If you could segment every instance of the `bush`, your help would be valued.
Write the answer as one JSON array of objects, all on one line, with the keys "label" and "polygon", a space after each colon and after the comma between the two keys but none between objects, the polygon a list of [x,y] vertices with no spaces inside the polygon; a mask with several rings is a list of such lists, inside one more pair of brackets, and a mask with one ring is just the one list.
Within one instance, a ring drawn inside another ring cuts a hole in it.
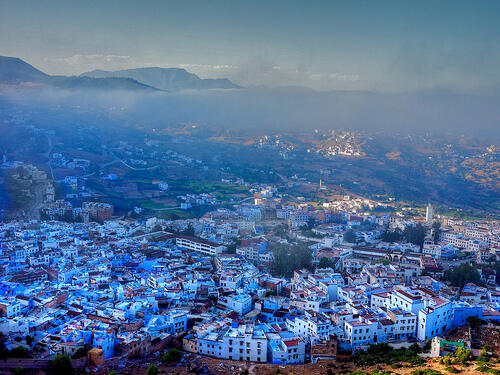
[{"label": "bush", "polygon": [[481,319],[476,316],[470,316],[466,318],[466,322],[470,325],[471,328],[476,328],[486,324],[486,321],[485,321]]},{"label": "bush", "polygon": [[484,364],[482,364],[478,366],[475,369],[476,371],[481,372],[489,372],[490,369],[491,371],[491,369],[488,365]]},{"label": "bush", "polygon": [[157,366],[153,363],[152,363],[148,366],[147,371],[147,375],[156,375],[158,374],[158,370]]},{"label": "bush", "polygon": [[428,369],[420,369],[414,370],[409,374],[414,375],[442,375],[442,373],[436,370],[431,369],[427,368]]},{"label": "bush", "polygon": [[459,347],[456,351],[455,354],[456,362],[458,363],[465,364],[470,359],[471,355],[471,350],[463,347]]},{"label": "bush", "polygon": [[85,345],[84,347],[80,348],[77,350],[75,352],[71,357],[73,359],[78,359],[83,358],[87,356],[88,352],[91,348],[89,345]]},{"label": "bush", "polygon": [[393,363],[392,365],[391,363],[391,368],[394,369],[399,369],[405,366],[402,365],[404,364],[398,363]]},{"label": "bush", "polygon": [[456,368],[452,366],[449,366],[445,368],[445,372],[446,371],[450,373],[458,373],[461,371]]},{"label": "bush", "polygon": [[396,362],[406,362],[415,365],[420,365],[424,363],[424,360],[417,355],[421,348],[413,346],[408,349],[402,348],[398,349],[394,349],[386,343],[378,343],[380,344],[371,345],[366,352],[357,352],[352,358],[353,362],[358,366],[368,366],[383,363],[390,365]]},{"label": "bush", "polygon": [[475,368],[476,371],[484,373],[490,373],[494,375],[500,375],[500,370],[492,368],[485,364],[481,364]]},{"label": "bush", "polygon": [[451,365],[453,362],[453,358],[451,354],[447,354],[445,357],[441,357],[439,362],[442,364],[447,365]]},{"label": "bush", "polygon": [[29,351],[25,347],[19,346],[9,351],[9,357],[12,358],[29,358]]},{"label": "bush", "polygon": [[484,346],[480,353],[479,357],[477,359],[478,362],[488,362],[489,359],[488,356],[487,348],[485,347]]},{"label": "bush", "polygon": [[161,359],[160,359],[162,363],[167,363],[178,362],[181,360],[182,356],[182,353],[177,349],[175,348],[168,351],[168,352],[162,355]]},{"label": "bush", "polygon": [[25,375],[27,373],[26,369],[25,369],[21,367],[16,367],[13,372],[14,375]]},{"label": "bush", "polygon": [[63,354],[58,354],[51,362],[50,360],[50,365],[51,371],[53,375],[69,375],[73,374],[73,367],[69,357],[67,355]]}]

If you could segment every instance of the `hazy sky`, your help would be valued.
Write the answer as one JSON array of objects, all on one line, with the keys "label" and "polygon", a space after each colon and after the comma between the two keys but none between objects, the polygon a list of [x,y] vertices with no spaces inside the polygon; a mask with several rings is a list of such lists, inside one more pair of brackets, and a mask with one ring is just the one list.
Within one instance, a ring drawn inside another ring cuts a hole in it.
[{"label": "hazy sky", "polygon": [[0,55],[20,57],[49,74],[78,74],[91,69],[117,69],[144,66],[181,66],[204,77],[229,77],[240,85],[301,86],[324,90],[345,89],[406,92],[431,89],[446,89],[468,92],[500,86],[500,0],[368,1],[236,1],[126,1],[48,1],[0,0]]}]

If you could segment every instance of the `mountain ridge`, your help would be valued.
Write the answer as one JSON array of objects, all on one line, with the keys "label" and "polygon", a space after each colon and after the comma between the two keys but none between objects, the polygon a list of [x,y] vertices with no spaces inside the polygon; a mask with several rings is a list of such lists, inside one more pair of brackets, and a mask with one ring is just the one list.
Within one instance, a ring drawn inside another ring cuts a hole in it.
[{"label": "mountain ridge", "polygon": [[30,83],[67,89],[95,89],[118,90],[149,91],[159,91],[155,88],[144,84],[130,78],[97,78],[74,76],[53,76],[45,73],[21,59],[16,57],[0,56],[0,83],[15,85]]},{"label": "mountain ridge", "polygon": [[130,78],[147,85],[163,90],[201,89],[229,89],[242,88],[226,78],[203,79],[193,73],[191,73],[182,68],[141,67],[141,68],[126,69],[114,71],[98,70],[89,71],[81,74],[80,77],[105,78],[113,77],[118,78]]}]

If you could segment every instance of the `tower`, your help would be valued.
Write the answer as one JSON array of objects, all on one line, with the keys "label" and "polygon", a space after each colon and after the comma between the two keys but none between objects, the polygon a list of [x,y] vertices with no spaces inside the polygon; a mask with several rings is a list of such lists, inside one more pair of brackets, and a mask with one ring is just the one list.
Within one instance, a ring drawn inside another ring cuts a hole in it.
[{"label": "tower", "polygon": [[426,212],[426,222],[428,223],[432,223],[433,221],[433,208],[431,204],[430,203],[427,205]]}]

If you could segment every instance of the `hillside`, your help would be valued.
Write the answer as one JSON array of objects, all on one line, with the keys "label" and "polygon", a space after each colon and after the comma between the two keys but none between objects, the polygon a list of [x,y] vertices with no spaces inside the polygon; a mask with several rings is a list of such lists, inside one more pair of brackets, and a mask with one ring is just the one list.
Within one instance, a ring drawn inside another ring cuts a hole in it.
[{"label": "hillside", "polygon": [[81,74],[82,77],[103,78],[115,77],[130,78],[142,83],[159,89],[166,90],[197,89],[230,89],[239,87],[226,78],[216,79],[202,79],[195,74],[189,72],[184,69],[178,68],[166,68],[153,67],[149,68],[142,68],[113,71],[95,70]]},{"label": "hillside", "polygon": [[82,89],[117,90],[150,91],[156,91],[156,89],[130,78],[97,78],[73,76],[51,76],[35,68],[21,59],[13,57],[0,56],[0,83],[12,85],[26,84],[27,83],[62,88],[71,90]]}]

